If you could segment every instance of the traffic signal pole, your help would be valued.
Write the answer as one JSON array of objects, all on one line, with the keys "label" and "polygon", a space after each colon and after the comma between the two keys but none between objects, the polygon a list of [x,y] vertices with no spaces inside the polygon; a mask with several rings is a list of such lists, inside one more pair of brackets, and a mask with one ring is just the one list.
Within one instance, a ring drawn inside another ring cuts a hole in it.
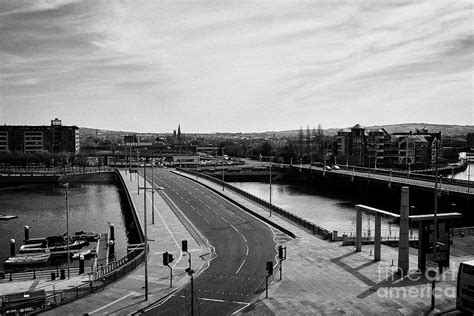
[{"label": "traffic signal pole", "polygon": [[273,275],[273,262],[274,261],[270,260],[266,262],[266,268],[267,272],[266,279],[266,298],[268,298],[268,278]]}]

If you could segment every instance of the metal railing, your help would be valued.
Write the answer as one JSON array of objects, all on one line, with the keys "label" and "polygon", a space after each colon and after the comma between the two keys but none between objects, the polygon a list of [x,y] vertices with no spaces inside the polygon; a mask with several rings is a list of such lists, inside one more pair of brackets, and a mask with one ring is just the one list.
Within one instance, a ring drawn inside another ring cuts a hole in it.
[{"label": "metal railing", "polygon": [[27,314],[36,314],[40,312],[52,309],[71,302],[88,295],[103,290],[109,284],[123,277],[133,270],[143,262],[145,258],[143,248],[136,248],[131,251],[124,257],[118,260],[111,262],[107,265],[98,269],[92,273],[92,280],[75,287],[63,290],[54,291],[52,294],[25,302],[7,303],[2,302],[0,309],[0,315],[11,313]]},{"label": "metal railing", "polygon": [[[330,240],[332,235],[330,231],[319,226],[307,220],[279,207],[264,200],[256,196],[249,193],[221,180],[215,178],[206,174],[198,173],[198,176],[204,178],[217,184],[221,185],[250,200],[266,208],[271,209],[275,213],[283,217],[305,229],[317,235],[326,240]],[[183,171],[196,176],[196,172],[188,169],[180,169]]]},{"label": "metal railing", "polygon": [[112,172],[116,169],[106,166],[102,167],[70,167],[36,168],[26,168],[20,167],[11,166],[7,167],[0,167],[0,176],[29,176],[27,177],[36,176],[40,177],[43,176],[56,176],[71,175],[80,174],[99,173]]}]

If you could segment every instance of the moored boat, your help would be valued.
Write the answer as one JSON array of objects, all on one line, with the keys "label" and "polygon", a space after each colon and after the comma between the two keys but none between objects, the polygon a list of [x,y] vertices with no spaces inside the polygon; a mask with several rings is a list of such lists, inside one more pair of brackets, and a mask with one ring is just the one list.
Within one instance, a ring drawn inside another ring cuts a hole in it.
[{"label": "moored boat", "polygon": [[79,259],[81,255],[85,258],[95,255],[95,250],[94,252],[90,249],[85,249],[85,250],[78,252],[73,253],[72,255],[72,259]]},{"label": "moored boat", "polygon": [[[37,239],[37,241],[43,240],[41,243],[34,241],[28,241],[23,245],[19,249],[19,253],[25,254],[28,253],[38,253],[51,252],[66,251],[68,248],[68,238],[64,235],[60,235],[56,236],[50,236],[43,239]],[[69,238],[69,250],[79,249],[90,244],[87,240],[79,239],[74,240],[71,238]]]},{"label": "moored boat", "polygon": [[101,234],[90,231],[91,232],[81,231],[77,231],[79,232],[75,232],[74,236],[72,237],[74,240],[81,239],[88,241],[95,241],[99,239],[100,239],[100,235]]},{"label": "moored boat", "polygon": [[42,253],[44,254],[39,254],[25,255],[10,257],[6,260],[5,259],[4,264],[5,268],[10,268],[19,267],[30,266],[39,265],[47,263],[50,257],[50,253]]}]

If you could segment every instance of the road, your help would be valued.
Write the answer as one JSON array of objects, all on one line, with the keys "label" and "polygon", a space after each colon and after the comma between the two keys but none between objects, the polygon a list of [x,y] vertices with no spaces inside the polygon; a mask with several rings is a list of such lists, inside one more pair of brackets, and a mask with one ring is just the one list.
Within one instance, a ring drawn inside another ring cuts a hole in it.
[{"label": "road", "polygon": [[[266,271],[265,264],[269,259],[276,263],[276,248],[275,235],[268,225],[263,223],[228,201],[198,184],[188,179],[172,173],[165,169],[155,170],[154,177],[155,184],[165,188],[165,192],[179,209],[189,218],[215,249],[216,255],[207,269],[194,279],[194,313],[203,315],[214,314],[230,314],[247,306],[252,297],[264,291]],[[177,292],[162,304],[146,312],[145,315],[181,315],[190,314],[191,309],[190,284],[183,289]],[[151,182],[150,171],[146,176]]]}]

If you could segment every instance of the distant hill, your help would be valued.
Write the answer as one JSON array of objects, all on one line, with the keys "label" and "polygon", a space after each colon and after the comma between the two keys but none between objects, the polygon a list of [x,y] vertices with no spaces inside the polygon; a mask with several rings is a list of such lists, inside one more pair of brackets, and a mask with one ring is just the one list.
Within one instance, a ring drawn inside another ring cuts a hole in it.
[{"label": "distant hill", "polygon": [[[384,128],[388,133],[414,131],[418,128],[419,129],[425,128],[430,132],[436,132],[441,131],[442,135],[448,136],[465,135],[469,133],[474,133],[474,125],[448,125],[440,124],[418,123],[404,123],[400,124],[364,126],[367,130]],[[102,139],[116,140],[121,139],[126,135],[136,134],[142,136],[162,136],[168,133],[141,133],[126,131],[115,131],[82,127],[80,127],[80,135],[81,139],[86,138],[89,136],[97,136]],[[299,128],[294,130],[278,131],[271,131],[259,133],[258,132],[252,133],[218,133],[224,136],[238,135],[245,137],[257,137],[274,136],[279,137],[298,136]],[[339,130],[343,128],[350,128],[356,124],[347,127],[323,129],[325,135],[331,136],[336,135]],[[190,133],[187,135],[214,135],[217,133]],[[303,128],[304,133],[306,133],[306,128]]]},{"label": "distant hill", "polygon": [[[384,128],[388,133],[401,132],[405,132],[414,131],[418,128],[419,129],[426,128],[430,132],[437,132],[441,131],[442,135],[448,136],[465,135],[469,133],[474,133],[474,125],[449,125],[441,124],[419,123],[400,123],[402,124],[379,125],[365,126],[361,126],[368,130],[373,129],[377,129]],[[299,130],[300,129],[295,130],[284,131],[274,132],[267,132],[267,134],[273,133],[277,136],[282,136],[297,135]],[[356,124],[346,127],[337,128],[333,128],[323,129],[325,135],[331,136],[336,135],[339,130],[345,128],[350,128]],[[303,128],[305,134],[307,129]]]}]

